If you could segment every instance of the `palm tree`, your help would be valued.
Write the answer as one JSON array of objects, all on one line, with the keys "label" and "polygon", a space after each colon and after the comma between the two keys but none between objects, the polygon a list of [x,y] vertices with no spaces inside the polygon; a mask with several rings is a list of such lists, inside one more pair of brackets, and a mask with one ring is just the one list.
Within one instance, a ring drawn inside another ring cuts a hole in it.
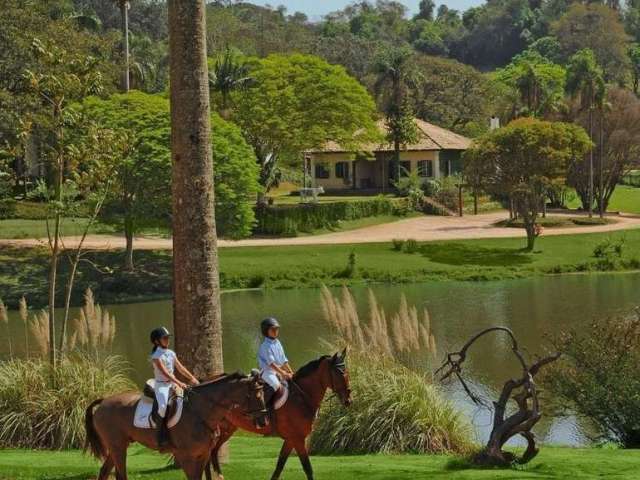
[{"label": "palm tree", "polygon": [[[567,70],[567,80],[566,87],[569,94],[574,97],[579,97],[582,110],[588,110],[588,127],[590,138],[594,139],[593,124],[593,110],[604,101],[605,88],[604,75],[602,68],[599,66],[592,50],[584,48],[571,57]],[[588,199],[588,207],[589,217],[593,217],[594,185],[594,177],[593,146],[589,153],[589,176]]]},{"label": "palm tree", "polygon": [[409,48],[401,47],[388,49],[378,56],[374,65],[374,72],[377,76],[374,89],[382,104],[382,108],[385,113],[387,126],[389,133],[388,138],[394,145],[394,161],[396,182],[400,177],[400,149],[401,145],[413,142],[417,137],[417,128],[413,120],[413,113],[408,101],[407,94],[408,88],[416,84],[418,77],[411,68],[412,52]]},{"label": "palm tree", "polygon": [[204,378],[223,371],[222,354],[222,337],[216,230],[215,229],[213,167],[205,29],[205,0],[173,0],[168,2],[169,31],[172,175],[173,227],[173,308],[176,348],[188,367],[199,377]]},{"label": "palm tree", "polygon": [[248,65],[242,61],[234,51],[227,47],[222,55],[217,58],[213,66],[213,70],[209,74],[209,83],[212,91],[220,93],[221,97],[221,109],[224,113],[228,108],[229,98],[231,91],[247,88],[252,84],[253,80],[249,75],[250,69]]},{"label": "palm tree", "polygon": [[130,7],[130,3],[129,0],[113,0],[120,10],[121,18],[122,47],[124,68],[122,79],[122,89],[124,92],[128,92],[130,88],[129,59],[129,38],[128,11]]}]

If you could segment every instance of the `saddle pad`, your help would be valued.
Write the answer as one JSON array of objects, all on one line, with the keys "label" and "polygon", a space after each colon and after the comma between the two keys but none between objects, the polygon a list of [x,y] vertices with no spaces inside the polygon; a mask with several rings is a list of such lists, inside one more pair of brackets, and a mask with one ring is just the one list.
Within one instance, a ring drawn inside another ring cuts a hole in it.
[{"label": "saddle pad", "polygon": [[[152,421],[151,416],[153,405],[153,400],[147,397],[143,396],[137,403],[134,419],[134,427],[144,429],[151,429],[156,428],[156,424]],[[168,420],[167,424],[170,429],[177,425],[181,418],[183,407],[183,398],[179,397],[176,400],[176,407],[175,414]]]},{"label": "saddle pad", "polygon": [[289,386],[285,381],[283,384],[284,387],[284,391],[281,397],[276,400],[273,406],[274,410],[278,410],[283,407],[286,403],[288,399],[289,395]]}]

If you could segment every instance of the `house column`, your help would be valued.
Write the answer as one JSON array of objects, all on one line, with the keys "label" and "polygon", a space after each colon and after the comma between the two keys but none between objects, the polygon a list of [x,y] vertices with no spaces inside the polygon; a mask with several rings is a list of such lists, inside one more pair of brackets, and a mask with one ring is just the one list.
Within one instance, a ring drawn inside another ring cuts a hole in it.
[{"label": "house column", "polygon": [[433,171],[434,179],[440,179],[441,177],[440,164],[440,151],[435,150],[437,151],[433,152],[435,153],[433,163]]}]

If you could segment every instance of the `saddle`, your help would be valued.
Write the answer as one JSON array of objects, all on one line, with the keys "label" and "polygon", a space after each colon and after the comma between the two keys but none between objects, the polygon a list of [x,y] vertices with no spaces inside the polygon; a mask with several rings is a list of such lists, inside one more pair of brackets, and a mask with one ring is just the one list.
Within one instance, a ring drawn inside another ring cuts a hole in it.
[{"label": "saddle", "polygon": [[[158,414],[158,403],[155,394],[155,379],[150,379],[146,381],[143,390],[143,395],[154,402],[151,412],[151,419],[156,426],[159,425],[162,419]],[[184,394],[182,389],[175,387],[170,390],[170,394],[165,417],[169,419],[173,418],[177,410],[177,402],[178,398],[183,398]]]}]

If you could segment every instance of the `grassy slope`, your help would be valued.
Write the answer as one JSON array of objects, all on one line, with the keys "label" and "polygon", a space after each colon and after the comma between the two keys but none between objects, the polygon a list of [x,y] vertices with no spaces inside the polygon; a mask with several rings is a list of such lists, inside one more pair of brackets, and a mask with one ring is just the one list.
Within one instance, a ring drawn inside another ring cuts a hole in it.
[{"label": "grassy slope", "polygon": [[[635,187],[623,185],[618,185],[615,190],[611,199],[608,209],[611,211],[619,211],[627,213],[631,213],[640,214],[640,187]],[[568,206],[571,208],[579,208],[581,205],[579,199],[575,198]]]},{"label": "grassy slope", "polygon": [[[394,251],[390,243],[338,245],[225,248],[220,250],[222,288],[272,287],[279,288],[375,282],[414,282],[434,279],[483,280],[517,278],[539,274],[599,270],[627,270],[640,268],[640,229],[621,232],[540,237],[533,253],[523,252],[524,239],[495,239],[422,243],[420,252],[412,254]],[[138,270],[133,274],[121,272],[122,252],[95,252],[87,255],[101,270],[84,265],[76,286],[74,303],[79,304],[85,287],[92,286],[100,303],[107,303],[170,296],[171,260],[170,252],[139,251],[135,253]],[[43,251],[10,249],[0,247],[0,297],[13,307],[21,294],[26,293],[31,306],[41,306],[46,303],[46,263]],[[600,264],[593,256],[594,246],[605,239],[625,237],[623,265]],[[356,253],[357,272],[354,278],[342,278],[341,272],[345,269],[350,252]],[[63,281],[67,262],[61,261]]]},{"label": "grassy slope", "polygon": [[[379,455],[339,457],[313,457],[312,461],[317,478],[337,480],[408,480],[445,478],[450,479],[564,479],[572,478],[589,479],[601,478],[624,479],[637,478],[637,473],[640,468],[640,452],[634,451],[588,449],[543,448],[539,456],[529,465],[516,469],[469,469],[461,462],[446,456],[399,455],[395,456]],[[76,451],[56,452],[33,452],[17,450],[0,451],[0,480],[84,479],[95,478],[98,468],[94,461]],[[231,443],[231,460],[224,472],[227,479],[252,479],[269,478],[275,464],[281,441],[275,438],[234,437]],[[129,451],[128,464],[131,479],[184,479],[181,471],[165,468],[167,459],[134,445]],[[291,457],[284,473],[286,480],[301,480],[305,478],[297,458]]]}]

